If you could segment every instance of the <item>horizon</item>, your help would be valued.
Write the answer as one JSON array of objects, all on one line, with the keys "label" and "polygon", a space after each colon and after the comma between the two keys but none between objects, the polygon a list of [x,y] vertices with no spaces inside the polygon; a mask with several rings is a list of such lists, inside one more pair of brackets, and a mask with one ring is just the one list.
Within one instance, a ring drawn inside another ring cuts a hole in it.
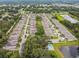
[{"label": "horizon", "polygon": [[12,4],[16,3],[15,4],[19,3],[22,4],[20,3],[25,4],[44,4],[57,3],[79,3],[79,0],[63,0],[65,1],[61,0],[0,0],[0,4],[10,4],[14,3]]}]

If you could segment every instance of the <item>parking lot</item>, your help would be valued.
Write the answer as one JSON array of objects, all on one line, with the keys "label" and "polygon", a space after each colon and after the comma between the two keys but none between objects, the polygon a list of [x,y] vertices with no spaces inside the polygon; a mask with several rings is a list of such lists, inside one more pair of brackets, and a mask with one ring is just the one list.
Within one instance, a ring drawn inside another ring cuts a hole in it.
[{"label": "parking lot", "polygon": [[34,14],[29,14],[31,15],[29,25],[29,29],[30,35],[34,35],[36,32],[37,31],[36,26],[36,19],[35,21],[36,17],[35,19],[36,15]]},{"label": "parking lot", "polygon": [[69,32],[67,28],[66,28],[56,19],[52,19],[52,17],[49,13],[48,15],[49,17],[56,26],[61,33],[63,34],[66,39],[67,40],[69,41],[78,40],[74,37],[76,36],[74,36]]},{"label": "parking lot", "polygon": [[53,25],[51,21],[50,23],[50,21],[46,15],[47,14],[44,14],[40,17],[42,17],[42,22],[45,32],[46,35],[50,37],[58,37],[56,38],[57,39],[53,38],[49,40],[53,43],[59,43],[59,41],[61,41],[65,40],[65,37],[63,36],[62,35],[59,31],[54,24]]},{"label": "parking lot", "polygon": [[26,22],[26,16],[22,16],[21,20],[19,20],[19,21],[15,27],[10,35],[7,43],[3,48],[3,49],[12,50],[16,50],[16,47],[18,43],[19,36]]}]

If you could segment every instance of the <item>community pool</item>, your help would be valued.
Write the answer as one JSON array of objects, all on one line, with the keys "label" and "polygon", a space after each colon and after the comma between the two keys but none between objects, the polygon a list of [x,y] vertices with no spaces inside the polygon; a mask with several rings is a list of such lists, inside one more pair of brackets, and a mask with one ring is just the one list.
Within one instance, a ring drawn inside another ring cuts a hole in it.
[{"label": "community pool", "polygon": [[49,49],[47,50],[54,50],[54,48],[52,44],[48,44],[47,48]]}]

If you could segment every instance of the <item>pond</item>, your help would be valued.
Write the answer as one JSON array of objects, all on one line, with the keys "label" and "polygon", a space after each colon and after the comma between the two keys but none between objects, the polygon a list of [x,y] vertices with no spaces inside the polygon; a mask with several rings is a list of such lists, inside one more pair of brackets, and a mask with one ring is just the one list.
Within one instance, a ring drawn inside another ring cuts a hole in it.
[{"label": "pond", "polygon": [[62,46],[60,49],[60,50],[63,54],[65,58],[75,58],[79,56],[78,53],[77,48],[79,47],[77,46]]}]

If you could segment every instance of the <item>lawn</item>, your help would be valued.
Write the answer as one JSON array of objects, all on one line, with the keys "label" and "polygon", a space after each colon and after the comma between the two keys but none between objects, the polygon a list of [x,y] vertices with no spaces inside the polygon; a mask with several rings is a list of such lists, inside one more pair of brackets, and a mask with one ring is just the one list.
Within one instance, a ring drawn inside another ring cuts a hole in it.
[{"label": "lawn", "polygon": [[60,52],[58,48],[54,48],[56,49],[53,51],[52,50],[48,52],[52,55],[50,56],[54,56],[56,58],[63,58],[64,57],[62,53]]},{"label": "lawn", "polygon": [[37,16],[36,19],[36,25],[37,31],[36,35],[44,35],[44,31],[41,20],[42,20],[41,17]]},{"label": "lawn", "polygon": [[51,39],[56,39],[57,41],[58,37],[59,36],[51,36]]},{"label": "lawn", "polygon": [[63,19],[63,17],[59,15],[56,15],[56,18],[60,21],[64,20]]},{"label": "lawn", "polygon": [[58,43],[54,43],[53,46],[56,47],[67,46],[72,46],[77,45],[78,47],[79,43],[79,40],[74,40],[76,41],[65,41]]}]

